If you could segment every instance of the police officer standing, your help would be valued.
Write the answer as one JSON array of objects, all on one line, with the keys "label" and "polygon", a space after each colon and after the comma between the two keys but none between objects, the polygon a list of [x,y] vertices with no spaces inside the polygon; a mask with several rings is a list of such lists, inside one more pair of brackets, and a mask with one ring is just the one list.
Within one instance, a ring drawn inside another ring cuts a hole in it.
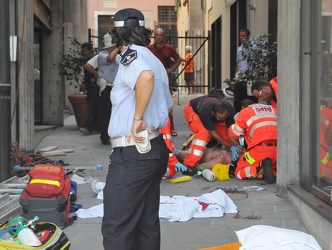
[{"label": "police officer standing", "polygon": [[111,94],[112,112],[108,131],[111,138],[111,143],[113,150],[110,157],[111,161],[104,191],[104,214],[102,222],[102,229],[104,249],[121,250],[135,249],[140,250],[160,250],[159,200],[160,196],[160,182],[166,171],[168,159],[168,150],[163,138],[158,130],[166,125],[168,120],[168,112],[173,103],[169,90],[167,73],[163,65],[146,46],[150,43],[151,30],[144,27],[144,16],[140,11],[130,8],[119,10],[114,16],[114,28],[112,32],[112,40],[121,51],[121,59],[119,67]]}]

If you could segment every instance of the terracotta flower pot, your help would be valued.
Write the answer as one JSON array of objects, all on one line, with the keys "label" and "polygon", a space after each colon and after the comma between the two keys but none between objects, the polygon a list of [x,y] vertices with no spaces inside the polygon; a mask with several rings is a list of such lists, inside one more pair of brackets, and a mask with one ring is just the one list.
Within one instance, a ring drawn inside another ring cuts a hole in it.
[{"label": "terracotta flower pot", "polygon": [[72,95],[68,95],[68,98],[71,104],[72,104],[73,110],[78,128],[83,127],[87,118],[87,110],[88,108],[87,95],[83,94],[74,94]]}]

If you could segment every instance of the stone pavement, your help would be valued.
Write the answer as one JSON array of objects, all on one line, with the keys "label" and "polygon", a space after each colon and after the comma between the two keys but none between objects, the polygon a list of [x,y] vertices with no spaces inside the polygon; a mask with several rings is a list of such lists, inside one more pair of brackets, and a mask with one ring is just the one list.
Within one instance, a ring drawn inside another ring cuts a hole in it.
[{"label": "stone pavement", "polygon": [[[233,178],[229,181],[219,181],[209,182],[202,178],[195,178],[191,181],[173,184],[168,180],[161,181],[161,195],[187,195],[195,197],[212,192],[221,187],[239,189],[250,186],[258,186],[267,189],[262,191],[246,191],[246,193],[232,193],[228,194],[238,208],[239,214],[226,214],[221,218],[213,218],[195,219],[185,222],[170,222],[161,218],[161,250],[190,250],[221,245],[238,241],[235,231],[260,224],[297,230],[307,232],[297,213],[288,200],[275,196],[276,184],[266,185],[264,181],[256,180],[238,180]],[[65,156],[54,157],[54,159],[61,160],[74,166],[95,166],[99,164],[104,166],[104,170],[85,170],[80,174],[85,177],[105,181],[107,171],[106,167],[112,146],[102,145],[97,134],[88,136],[78,131],[74,117],[71,115],[65,119],[65,125],[58,128],[48,136],[36,147],[35,151],[48,146],[57,146],[61,149],[73,149],[74,153],[69,153]],[[101,218],[79,219],[72,225],[64,229],[71,242],[71,250],[79,250],[102,249]],[[181,149],[181,145],[190,134],[190,131],[183,116],[183,109],[190,99],[196,97],[192,95],[188,96],[184,94],[173,95],[174,103],[174,117],[175,125],[178,136],[172,139],[177,149]],[[78,186],[78,199],[76,203],[82,204],[85,209],[102,203],[91,189],[91,185],[87,183]],[[179,173],[175,177],[183,176]]]}]

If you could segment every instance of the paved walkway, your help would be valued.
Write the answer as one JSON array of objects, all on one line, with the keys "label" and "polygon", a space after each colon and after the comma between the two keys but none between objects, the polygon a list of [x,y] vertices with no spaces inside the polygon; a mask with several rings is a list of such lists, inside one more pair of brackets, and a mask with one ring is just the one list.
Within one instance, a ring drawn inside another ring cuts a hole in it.
[{"label": "paved walkway", "polygon": [[[221,187],[239,189],[250,186],[258,186],[267,189],[262,191],[248,191],[244,193],[230,193],[229,196],[234,202],[238,208],[239,214],[226,214],[221,218],[193,219],[187,222],[170,222],[161,218],[161,250],[190,250],[215,246],[238,241],[235,231],[255,225],[261,224],[297,230],[307,232],[295,210],[287,199],[275,196],[276,185],[266,185],[264,181],[256,180],[242,180],[232,179],[228,181],[219,181],[209,182],[202,178],[198,178],[188,182],[173,184],[168,180],[163,180],[161,184],[161,195],[188,195],[194,197],[207,193],[212,192]],[[65,126],[57,129],[40,143],[35,150],[50,146],[57,146],[61,149],[74,149],[73,153],[55,158],[75,166],[94,166],[100,164],[107,165],[109,155],[111,150],[111,146],[101,145],[98,134],[87,136],[78,131],[73,115],[65,118]],[[64,231],[71,241],[72,245],[71,250],[81,250],[102,249],[101,218],[94,218],[90,219],[79,219],[69,226]],[[172,139],[177,149],[181,149],[181,145],[190,134],[182,112],[184,107],[190,99],[196,97],[180,94],[179,99],[177,95],[173,95],[174,103],[174,117],[175,125],[178,136]],[[103,203],[97,199],[89,184],[78,185],[78,199],[76,203],[82,204],[85,209]],[[81,174],[88,178],[96,178],[104,182],[108,169],[102,170],[86,170]],[[183,176],[178,173],[175,177]]]}]

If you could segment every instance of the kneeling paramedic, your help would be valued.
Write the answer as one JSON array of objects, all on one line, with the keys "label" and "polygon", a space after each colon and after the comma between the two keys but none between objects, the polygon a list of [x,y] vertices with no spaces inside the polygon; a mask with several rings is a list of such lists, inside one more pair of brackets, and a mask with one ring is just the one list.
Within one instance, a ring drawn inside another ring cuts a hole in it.
[{"label": "kneeling paramedic", "polygon": [[236,165],[235,176],[239,179],[245,179],[256,178],[260,179],[264,178],[268,184],[274,183],[276,180],[276,168],[277,146],[277,109],[273,108],[272,105],[267,105],[258,103],[250,105],[239,112],[235,122],[229,129],[229,133],[234,139],[238,139],[242,134],[247,145],[246,152],[240,157]]},{"label": "kneeling paramedic", "polygon": [[228,134],[228,129],[234,122],[235,109],[233,107],[228,101],[219,99],[218,97],[202,96],[191,100],[184,108],[184,115],[190,129],[195,134],[189,149],[189,151],[183,163],[187,168],[187,175],[195,171],[193,169],[200,160],[203,154],[206,145],[212,137],[218,142],[218,143],[231,150],[232,154],[232,159],[236,160],[238,156],[238,152],[240,149],[239,143]]}]

